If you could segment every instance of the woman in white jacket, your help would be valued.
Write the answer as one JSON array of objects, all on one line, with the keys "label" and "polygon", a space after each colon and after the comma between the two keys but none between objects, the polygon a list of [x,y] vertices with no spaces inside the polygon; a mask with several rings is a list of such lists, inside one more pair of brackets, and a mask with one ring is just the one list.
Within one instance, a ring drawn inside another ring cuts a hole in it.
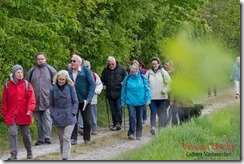
[{"label": "woman in white jacket", "polygon": [[150,87],[151,93],[151,97],[152,97],[150,105],[149,104],[150,110],[150,124],[151,128],[150,133],[153,135],[157,134],[156,133],[156,114],[158,117],[158,127],[159,129],[167,125],[167,109],[169,105],[167,100],[168,98],[168,93],[170,89],[169,84],[170,86],[171,79],[168,73],[163,69],[161,65],[160,60],[157,56],[151,59],[152,68],[147,71],[145,75],[148,79]]}]

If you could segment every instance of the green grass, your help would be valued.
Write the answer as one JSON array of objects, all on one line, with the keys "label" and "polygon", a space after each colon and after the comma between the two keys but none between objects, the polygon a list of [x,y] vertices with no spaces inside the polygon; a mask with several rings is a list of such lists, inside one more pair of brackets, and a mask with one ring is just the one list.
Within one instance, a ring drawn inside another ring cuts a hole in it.
[{"label": "green grass", "polygon": [[[153,141],[146,145],[140,148],[134,149],[127,152],[114,159],[115,160],[240,160],[240,103],[220,109],[215,112],[209,115],[194,119],[190,122],[177,127],[168,127],[160,131]],[[213,150],[216,148],[211,145],[216,142],[219,145],[225,145],[227,144],[236,146],[233,152],[229,150]],[[188,146],[196,146],[196,148],[185,148],[181,145],[184,143]],[[212,152],[216,153],[208,156],[204,152],[212,153]],[[221,155],[229,155],[231,156],[220,156]]]}]

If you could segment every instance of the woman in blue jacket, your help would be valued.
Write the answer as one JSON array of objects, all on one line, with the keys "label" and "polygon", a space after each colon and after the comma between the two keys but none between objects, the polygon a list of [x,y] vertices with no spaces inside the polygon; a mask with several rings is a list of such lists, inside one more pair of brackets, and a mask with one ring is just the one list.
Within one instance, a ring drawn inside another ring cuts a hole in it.
[{"label": "woman in blue jacket", "polygon": [[69,77],[68,73],[66,70],[62,70],[58,72],[54,78],[50,93],[50,106],[51,118],[53,119],[53,123],[56,127],[60,142],[60,149],[63,161],[64,160],[68,160],[70,156],[71,148],[71,135],[74,128],[76,121],[77,123],[76,116],[78,109],[78,100],[74,86],[73,82]]},{"label": "woman in blue jacket", "polygon": [[134,139],[134,134],[136,137],[136,139],[140,140],[142,135],[142,115],[144,107],[144,106],[149,104],[151,100],[151,96],[149,84],[147,79],[144,75],[140,74],[139,68],[138,65],[134,64],[130,67],[129,71],[130,70],[129,74],[124,78],[122,88],[121,97],[121,101],[122,105],[123,105],[127,104],[129,112],[129,124],[128,139]]}]

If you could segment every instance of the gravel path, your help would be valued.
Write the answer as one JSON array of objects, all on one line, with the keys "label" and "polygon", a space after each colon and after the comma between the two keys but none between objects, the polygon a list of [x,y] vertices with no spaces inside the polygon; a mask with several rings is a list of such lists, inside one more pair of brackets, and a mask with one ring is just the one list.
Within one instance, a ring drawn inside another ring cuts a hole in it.
[{"label": "gravel path", "polygon": [[[108,160],[115,157],[120,154],[127,151],[127,150],[135,148],[146,144],[150,142],[153,138],[153,137],[149,132],[144,134],[141,140],[133,140],[131,141],[127,140],[126,136],[125,135],[125,139],[118,142],[117,143],[96,149],[83,153],[74,157],[73,157],[71,153],[72,159],[70,160]],[[52,140],[52,144],[50,145],[44,145],[34,146],[32,147],[33,151],[33,154],[34,158],[38,156],[47,155],[51,153],[57,152],[58,154],[59,150],[59,141],[57,140]],[[204,107],[206,108],[202,111],[202,115],[205,115],[210,113],[216,109],[219,108],[241,101],[238,99],[232,98],[227,101],[223,102],[214,103],[207,106]],[[107,128],[103,128],[105,129],[99,129],[99,133],[96,135],[92,135],[92,140],[94,140],[98,138],[104,137],[117,133],[113,131],[111,131]],[[24,148],[20,148],[19,150],[18,157],[19,160],[26,160],[26,152]],[[9,157],[9,153],[5,154],[1,154],[0,156],[0,160],[5,160]],[[78,144],[83,144],[83,141],[82,136],[79,135],[78,142]],[[230,90],[227,90],[217,94],[220,94],[218,95],[225,94],[226,92],[230,92]],[[147,122],[147,125],[143,125],[145,126],[149,126]],[[128,122],[125,124],[128,126]],[[122,130],[124,130],[124,127],[122,127]],[[125,129],[128,130],[128,127]]]}]

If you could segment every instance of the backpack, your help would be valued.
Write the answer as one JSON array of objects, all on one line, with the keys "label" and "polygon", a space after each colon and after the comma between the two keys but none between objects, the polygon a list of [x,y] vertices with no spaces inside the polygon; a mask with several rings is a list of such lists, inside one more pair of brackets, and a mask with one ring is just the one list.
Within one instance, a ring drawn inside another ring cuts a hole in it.
[{"label": "backpack", "polygon": [[[25,85],[26,93],[28,92],[29,83],[26,79],[25,81]],[[8,82],[6,82],[5,84],[5,88],[7,89],[8,92]]]},{"label": "backpack", "polygon": [[[54,97],[54,85],[51,86],[52,97]],[[71,94],[72,90],[72,89],[70,85],[68,85],[68,88]]]},{"label": "backpack", "polygon": [[[164,85],[165,83],[166,85],[164,74],[162,70],[162,69],[161,67],[160,71],[163,78]],[[148,74],[148,81],[150,77],[150,74],[152,70],[150,68],[149,72],[150,71]]]},{"label": "backpack", "polygon": [[[54,77],[52,72],[48,64],[47,67],[49,71],[51,78],[51,82],[53,82],[53,77]],[[30,72],[29,80],[31,81],[33,73],[36,67],[34,67]]]}]

